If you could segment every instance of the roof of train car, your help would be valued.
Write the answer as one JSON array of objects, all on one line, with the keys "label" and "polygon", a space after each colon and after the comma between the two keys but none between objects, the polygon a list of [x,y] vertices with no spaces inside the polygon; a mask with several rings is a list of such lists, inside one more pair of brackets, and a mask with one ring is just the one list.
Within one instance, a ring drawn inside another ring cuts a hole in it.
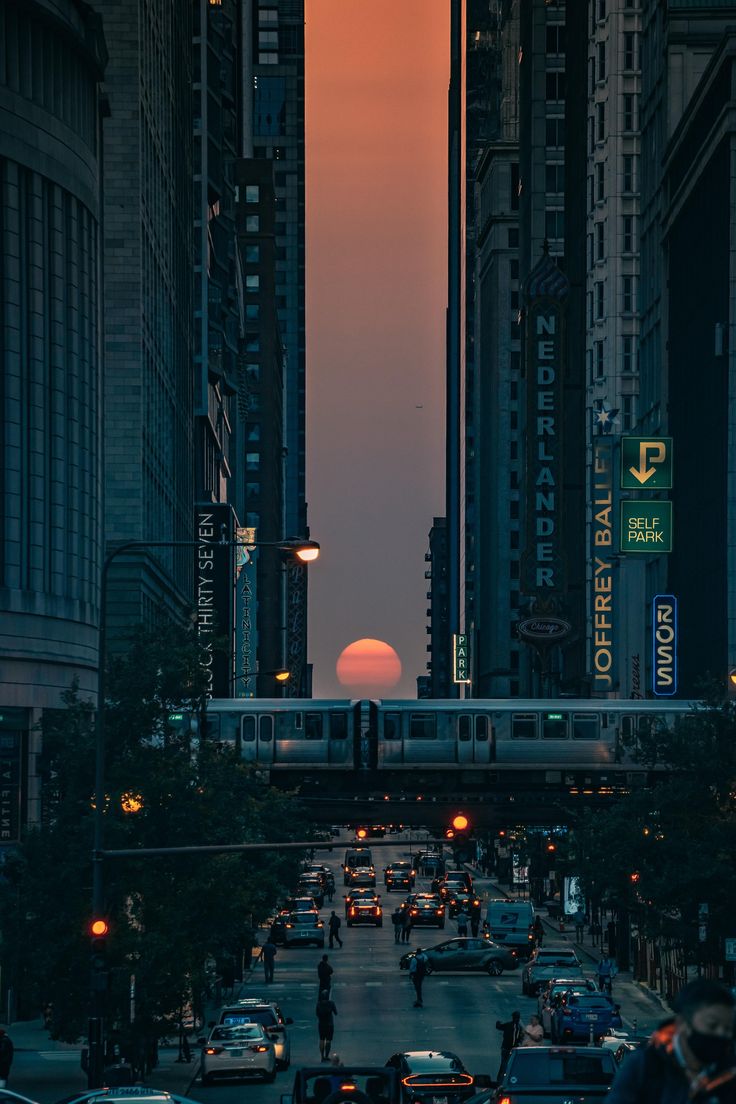
[{"label": "roof of train car", "polygon": [[252,709],[257,708],[265,711],[302,709],[339,708],[343,709],[354,706],[360,703],[360,699],[331,699],[269,698],[248,698],[212,699],[207,702],[207,707],[217,711],[247,708]]},{"label": "roof of train car", "polygon": [[[420,711],[430,711],[437,708],[465,712],[478,710],[511,709],[521,712],[534,710],[565,711],[584,709],[595,709],[601,712],[613,711],[638,713],[672,711],[686,711],[698,708],[702,703],[680,699],[574,699],[570,698],[550,699],[524,699],[518,698],[488,699],[475,698],[471,699],[370,699],[372,703],[385,709],[413,707]],[[206,706],[218,711],[243,709],[282,710],[354,707],[369,699],[234,698],[230,699],[211,699]]]}]

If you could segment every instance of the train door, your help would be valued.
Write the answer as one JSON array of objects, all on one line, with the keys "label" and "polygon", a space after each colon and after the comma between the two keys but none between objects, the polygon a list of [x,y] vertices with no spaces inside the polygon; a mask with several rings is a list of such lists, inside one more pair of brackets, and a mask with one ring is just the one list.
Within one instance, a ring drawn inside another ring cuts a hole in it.
[{"label": "train door", "polygon": [[348,738],[349,720],[349,714],[347,710],[332,711],[327,715],[328,731],[328,763],[333,764],[342,764],[349,765],[351,749]]},{"label": "train door", "polygon": [[241,757],[248,762],[262,764],[272,763],[274,758],[274,720],[271,714],[245,714],[241,720],[241,731],[240,735]]},{"label": "train door", "polygon": [[492,746],[492,730],[489,717],[487,715],[477,714],[474,719],[474,761],[477,763],[487,763],[492,761],[495,757]]},{"label": "train door", "polygon": [[472,763],[474,759],[473,734],[473,718],[472,714],[460,713],[457,718],[457,759],[458,763]]}]

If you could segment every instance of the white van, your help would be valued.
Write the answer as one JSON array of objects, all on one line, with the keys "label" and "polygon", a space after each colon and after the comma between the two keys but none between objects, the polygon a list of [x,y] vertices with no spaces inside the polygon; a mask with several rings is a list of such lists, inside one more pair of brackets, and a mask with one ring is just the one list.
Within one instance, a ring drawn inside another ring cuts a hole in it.
[{"label": "white van", "polygon": [[528,957],[534,949],[534,938],[533,927],[536,913],[530,900],[510,899],[491,899],[488,903],[486,916],[490,931],[490,938],[498,944],[514,948],[520,957]]},{"label": "white van", "polygon": [[343,865],[344,879],[344,885],[375,885],[375,872],[371,850],[367,848],[347,848]]}]

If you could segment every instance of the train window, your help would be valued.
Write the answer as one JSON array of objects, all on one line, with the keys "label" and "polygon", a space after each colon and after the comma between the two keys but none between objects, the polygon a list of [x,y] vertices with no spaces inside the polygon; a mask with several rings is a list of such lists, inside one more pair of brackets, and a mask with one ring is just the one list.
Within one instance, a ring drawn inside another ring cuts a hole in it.
[{"label": "train window", "polygon": [[469,741],[471,738],[471,731],[472,719],[470,715],[461,715],[458,719],[458,737],[460,741]]},{"label": "train window", "polygon": [[218,741],[220,737],[220,725],[221,719],[219,714],[208,714],[206,717],[206,722],[205,735],[207,739]]},{"label": "train window", "polygon": [[600,718],[598,714],[581,714],[577,713],[573,715],[572,735],[574,739],[596,740],[600,738]]},{"label": "train window", "polygon": [[631,738],[634,733],[635,720],[633,716],[629,715],[622,716],[621,725],[621,736],[627,739]]},{"label": "train window", "polygon": [[266,715],[259,718],[259,739],[263,742],[270,742],[273,737],[273,717],[269,715]]},{"label": "train window", "polygon": [[568,715],[563,713],[551,712],[542,715],[542,735],[543,739],[566,739],[568,735]]},{"label": "train window", "polygon": [[400,731],[400,714],[393,712],[391,713],[386,713],[384,717],[384,724],[383,729],[384,735],[384,739],[389,740],[399,739],[401,734]]},{"label": "train window", "polygon": [[488,738],[488,718],[483,715],[478,715],[476,718],[476,740],[481,741],[486,741]]},{"label": "train window", "polygon": [[303,726],[303,714],[300,712],[296,712],[294,715],[294,730],[302,730]]},{"label": "train window", "polygon": [[347,739],[347,713],[340,712],[330,714],[330,738],[335,739]]},{"label": "train window", "polygon": [[537,714],[520,714],[512,714],[512,738],[523,739],[537,738]]},{"label": "train window", "polygon": [[307,712],[305,716],[305,738],[308,740],[321,740],[323,735],[323,721],[322,714],[314,712]]},{"label": "train window", "polygon": [[428,713],[412,713],[410,716],[410,738],[415,739],[432,739],[436,738],[436,715]]},{"label": "train window", "polygon": [[242,738],[243,742],[255,742],[256,722],[256,718],[253,716],[246,716],[242,718]]}]

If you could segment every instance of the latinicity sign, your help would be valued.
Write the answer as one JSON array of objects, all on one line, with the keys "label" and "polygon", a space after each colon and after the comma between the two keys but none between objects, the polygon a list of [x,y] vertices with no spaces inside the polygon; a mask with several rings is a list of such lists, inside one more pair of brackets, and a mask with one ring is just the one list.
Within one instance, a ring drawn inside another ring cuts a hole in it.
[{"label": "latinicity sign", "polygon": [[656,696],[673,696],[677,690],[677,653],[678,643],[677,598],[673,595],[658,595],[653,598],[652,621],[653,647],[652,664],[652,689]]},{"label": "latinicity sign", "polygon": [[549,599],[564,590],[564,564],[561,527],[563,478],[562,401],[563,315],[561,306],[549,299],[529,304],[527,320],[527,488],[526,545],[523,560],[523,589],[526,594]]},{"label": "latinicity sign", "polygon": [[594,693],[608,693],[613,687],[613,519],[613,441],[608,435],[593,439],[591,554],[590,594],[589,601],[591,628],[592,689]]},{"label": "latinicity sign", "polygon": [[471,682],[470,669],[470,656],[469,639],[467,634],[453,634],[453,669],[454,673],[453,680],[456,684]]}]

